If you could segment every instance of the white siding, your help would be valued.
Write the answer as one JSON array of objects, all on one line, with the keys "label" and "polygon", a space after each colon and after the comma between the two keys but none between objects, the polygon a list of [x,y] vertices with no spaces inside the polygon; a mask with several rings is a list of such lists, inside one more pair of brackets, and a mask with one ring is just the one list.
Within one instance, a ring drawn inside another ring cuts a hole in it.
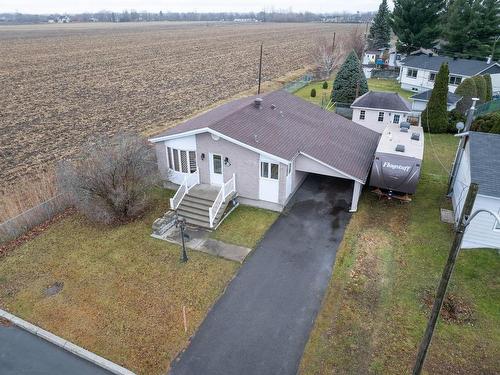
[{"label": "white siding", "polygon": [[[429,80],[429,78],[431,71],[419,68],[414,68],[403,66],[401,69],[400,78],[401,88],[410,91],[419,92],[426,91],[434,87],[434,82]],[[408,69],[417,69],[417,77],[413,78],[407,76]],[[454,93],[458,85],[449,85],[448,90],[453,93]],[[461,76],[463,81],[468,76]],[[438,73],[433,71],[433,73]]]},{"label": "white siding", "polygon": [[[493,230],[495,221],[493,216],[487,213],[479,213],[471,222],[467,229],[466,229],[462,243],[462,248],[495,248],[500,249],[500,230]],[[481,195],[478,195],[474,205],[473,212],[478,209],[487,209],[499,213],[500,211],[500,199]]]},{"label": "white siding", "polygon": [[500,73],[495,73],[497,74],[491,74],[492,84],[493,92],[495,92],[500,91]]},{"label": "white siding", "polygon": [[[466,230],[464,236],[462,243],[462,248],[500,248],[500,231],[494,231],[494,218],[490,215],[486,213],[479,213],[473,220]],[[453,188],[452,199],[455,217],[455,223],[459,220],[468,191],[469,186],[471,182],[470,169],[469,146],[467,143]],[[500,199],[481,195],[477,195],[475,203],[472,212],[478,209],[486,209],[498,212],[500,211]]]},{"label": "white siding", "polygon": [[[381,134],[387,125],[393,123],[394,115],[396,114],[400,116],[399,123],[405,121],[407,115],[406,113],[383,110],[364,109],[365,113],[365,120],[360,119],[360,115],[361,109],[355,108],[354,107],[352,121],[363,126],[364,126]],[[378,120],[379,112],[384,112],[384,122],[379,122]]]}]

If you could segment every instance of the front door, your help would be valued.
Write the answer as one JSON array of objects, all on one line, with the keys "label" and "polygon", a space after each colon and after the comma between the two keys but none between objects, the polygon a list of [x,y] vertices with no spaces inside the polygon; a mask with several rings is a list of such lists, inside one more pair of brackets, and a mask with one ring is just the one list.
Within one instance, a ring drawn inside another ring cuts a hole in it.
[{"label": "front door", "polygon": [[270,160],[264,159],[261,156],[260,167],[259,190],[259,199],[262,200],[277,203],[279,202],[279,164]]},{"label": "front door", "polygon": [[218,154],[214,154],[210,153],[210,181],[211,185],[219,185],[219,186],[223,184],[223,167],[222,156]]}]

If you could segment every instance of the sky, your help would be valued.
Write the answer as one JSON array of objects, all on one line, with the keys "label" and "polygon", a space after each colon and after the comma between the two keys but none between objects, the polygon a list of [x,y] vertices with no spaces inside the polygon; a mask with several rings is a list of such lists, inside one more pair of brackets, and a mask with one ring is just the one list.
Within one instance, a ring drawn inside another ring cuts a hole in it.
[{"label": "sky", "polygon": [[309,11],[318,13],[339,12],[345,11],[352,12],[377,10],[381,0],[266,0],[239,1],[235,0],[178,0],[174,1],[148,0],[29,0],[0,0],[0,12],[14,12],[43,14],[52,13],[65,13],[96,12],[102,10],[121,11],[126,9],[155,11],[189,11],[206,12],[229,11],[260,11],[264,9],[269,10],[273,9],[278,10]]}]

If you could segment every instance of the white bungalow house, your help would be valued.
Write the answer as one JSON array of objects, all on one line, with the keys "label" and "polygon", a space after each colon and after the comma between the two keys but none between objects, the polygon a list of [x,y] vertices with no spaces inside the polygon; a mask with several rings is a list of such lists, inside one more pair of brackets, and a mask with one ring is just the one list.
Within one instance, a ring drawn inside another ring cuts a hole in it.
[{"label": "white bungalow house", "polygon": [[497,62],[492,62],[455,58],[430,54],[409,55],[401,61],[401,68],[398,80],[402,89],[417,92],[426,91],[434,87],[435,78],[440,68],[443,63],[448,63],[450,73],[449,78],[449,91],[454,93],[458,85],[465,79],[477,75],[490,74],[492,77],[493,87],[493,91],[499,91],[500,87],[498,87],[500,74],[500,66]]},{"label": "white bungalow house", "polygon": [[[432,88],[431,90],[423,91],[410,97],[412,103],[411,108],[413,112],[420,113],[424,111],[427,106],[428,102],[430,99],[432,92]],[[450,111],[456,108],[457,103],[462,99],[462,97],[453,93],[448,92],[447,97],[447,110]]]},{"label": "white bungalow house", "polygon": [[405,121],[412,115],[412,111],[410,103],[403,98],[398,94],[394,92],[381,92],[369,91],[355,100],[350,107],[353,111],[352,120],[356,123],[381,134],[388,124],[398,124]]},{"label": "white bungalow house", "polygon": [[253,96],[232,101],[184,122],[150,139],[155,144],[159,171],[163,178],[175,184],[177,191],[171,202],[171,206],[190,223],[210,228],[216,227],[226,202],[236,196],[241,203],[274,210],[281,212],[309,172],[351,181],[353,191],[350,211],[357,211],[357,204],[362,187],[366,183],[380,135],[367,128],[355,125],[352,121],[307,102],[285,91],[277,91],[259,97]]},{"label": "white bungalow house", "polygon": [[[500,213],[500,135],[470,131],[468,134],[464,134],[466,140],[461,159],[457,161],[457,169],[456,176],[453,182],[451,195],[454,212],[455,222],[458,223],[471,182],[479,184],[479,189],[472,212],[481,209],[485,209]],[[500,224],[495,221],[494,217],[486,213],[480,213],[471,222],[465,232],[462,244],[462,248],[493,248],[500,249]]]}]

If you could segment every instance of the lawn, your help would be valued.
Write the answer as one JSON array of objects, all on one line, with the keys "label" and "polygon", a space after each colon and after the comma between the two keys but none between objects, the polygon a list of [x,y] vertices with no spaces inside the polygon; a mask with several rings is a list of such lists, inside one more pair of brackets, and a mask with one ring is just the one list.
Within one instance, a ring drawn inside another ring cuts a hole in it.
[{"label": "lawn", "polygon": [[[102,356],[118,363],[140,374],[165,374],[171,360],[183,349],[211,307],[238,269],[240,264],[199,252],[189,251],[189,261],[185,264],[179,263],[180,247],[150,237],[152,221],[167,208],[168,198],[166,193],[156,192],[154,210],[140,220],[118,227],[93,226],[76,213],[52,225],[42,234],[11,252],[0,260],[0,307]],[[235,212],[235,218],[221,224],[221,238],[231,238],[231,231],[237,244],[253,246],[274,220],[274,213],[258,212],[243,207]],[[63,290],[56,295],[46,296],[45,289],[57,282],[63,283]],[[188,332],[184,333],[182,313],[183,305],[187,308]]]},{"label": "lawn", "polygon": [[243,205],[239,205],[222,223],[216,231],[212,232],[211,237],[224,242],[238,245],[254,249],[267,230],[278,217],[279,213],[267,210]]},{"label": "lawn", "polygon": [[404,90],[400,87],[400,83],[394,79],[387,79],[369,78],[368,81],[369,90],[374,91],[380,91],[385,92],[383,91],[395,92],[399,93],[403,98],[407,99],[416,93],[410,91]]},{"label": "lawn", "polygon": [[[379,200],[369,192],[364,192],[357,213],[353,216],[339,250],[331,282],[305,351],[300,368],[300,374],[406,374],[411,372],[418,346],[427,322],[429,296],[436,288],[452,241],[452,228],[439,220],[439,208],[450,204],[444,196],[448,176],[435,155],[447,166],[452,162],[457,140],[450,135],[431,135],[436,154],[427,134],[423,173],[414,201],[409,204]],[[426,374],[494,374],[500,367],[500,297],[499,254],[491,250],[467,250],[460,253],[449,290],[459,310],[455,319],[445,321],[440,319],[425,366]]]}]

